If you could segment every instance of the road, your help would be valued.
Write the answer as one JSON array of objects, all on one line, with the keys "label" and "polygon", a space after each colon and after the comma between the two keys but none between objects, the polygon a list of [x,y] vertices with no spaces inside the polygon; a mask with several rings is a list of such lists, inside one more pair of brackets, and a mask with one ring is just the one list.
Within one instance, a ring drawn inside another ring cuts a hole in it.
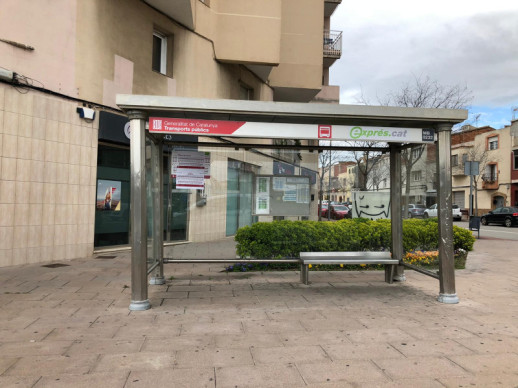
[{"label": "road", "polygon": [[[509,240],[518,240],[518,227],[515,226],[508,228],[504,226],[496,225],[486,225],[488,226],[481,225],[480,234],[480,238],[495,238]],[[458,222],[454,222],[454,225],[465,228],[465,229],[469,229],[469,225],[467,221],[462,221]],[[478,238],[477,232],[473,230],[473,235]]]}]

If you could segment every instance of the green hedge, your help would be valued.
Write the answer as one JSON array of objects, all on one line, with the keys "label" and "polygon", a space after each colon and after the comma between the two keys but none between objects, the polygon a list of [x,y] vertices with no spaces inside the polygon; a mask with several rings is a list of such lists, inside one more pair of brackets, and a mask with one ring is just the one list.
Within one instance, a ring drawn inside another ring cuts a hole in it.
[{"label": "green hedge", "polygon": [[[361,219],[347,219],[336,222],[298,221],[284,221],[262,222],[240,228],[235,236],[237,253],[240,257],[269,258],[298,257],[300,252],[333,251],[376,251],[391,250],[391,225],[390,220],[384,219],[372,221]],[[420,250],[438,250],[438,225],[436,219],[421,220],[417,219],[403,220],[403,248],[405,252]],[[475,240],[470,231],[454,225],[454,250],[463,249],[471,252]]]}]

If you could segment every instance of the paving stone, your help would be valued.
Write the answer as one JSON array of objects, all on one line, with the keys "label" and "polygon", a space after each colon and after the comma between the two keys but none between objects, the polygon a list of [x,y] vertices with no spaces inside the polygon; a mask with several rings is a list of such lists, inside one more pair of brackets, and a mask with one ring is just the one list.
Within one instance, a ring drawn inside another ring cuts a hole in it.
[{"label": "paving stone", "polygon": [[518,373],[512,373],[510,374],[489,374],[491,375],[476,374],[472,376],[464,377],[440,378],[439,381],[445,386],[449,388],[475,387],[482,388],[492,387],[507,388],[516,388],[518,385]]},{"label": "paving stone", "polygon": [[341,382],[361,384],[368,382],[384,383],[390,381],[386,375],[375,365],[371,361],[355,360],[341,360],[328,363],[320,363],[316,362],[308,363],[298,363],[297,366],[306,382],[310,384],[328,382]]},{"label": "paving stone", "polygon": [[403,340],[399,341],[391,341],[390,344],[396,349],[407,357],[426,356],[440,356],[463,355],[470,355],[474,354],[474,351],[452,340],[448,340],[434,339],[436,340],[420,341],[412,341],[414,340],[407,341]]},{"label": "paving stone", "polygon": [[261,320],[255,321],[249,321],[243,323],[245,333],[279,333],[297,331],[305,332],[306,331],[302,325],[297,321],[283,321]]},{"label": "paving stone", "polygon": [[186,369],[187,368],[179,369],[165,370],[149,372],[145,371],[132,371],[127,380],[125,387],[142,387],[146,388],[151,387],[165,387],[184,388],[216,388],[216,382],[214,368],[210,368],[196,367],[198,368]]},{"label": "paving stone", "polygon": [[79,388],[105,387],[116,388],[124,388],[130,372],[111,372],[109,373],[98,373],[76,374],[66,374],[68,375],[59,374],[42,377],[33,388],[66,388],[70,387]]},{"label": "paving stone", "polygon": [[106,339],[102,340],[90,340],[74,341],[70,348],[66,351],[66,355],[73,356],[73,355],[90,354],[115,354],[133,352],[138,352],[141,348],[144,342],[143,339],[134,341],[124,340],[117,340]]},{"label": "paving stone", "polygon": [[41,379],[41,377],[21,376],[0,376],[0,387],[5,388],[26,388],[24,387],[30,388],[34,387],[37,381]]},{"label": "paving stone", "polygon": [[0,345],[0,354],[3,357],[16,357],[46,355],[44,356],[52,355],[62,355],[72,345],[73,341],[52,341],[47,340],[43,341],[38,341],[32,342],[28,341],[18,342],[5,342]]},{"label": "paving stone", "polygon": [[257,364],[283,364],[314,361],[314,362],[331,361],[328,356],[320,346],[285,346],[283,347],[271,347],[265,348],[259,347],[251,349],[254,360]]},{"label": "paving stone", "polygon": [[449,357],[452,361],[469,371],[476,373],[482,374],[486,373],[491,374],[507,374],[515,372],[516,365],[518,365],[518,354],[514,353],[498,353],[500,354],[481,355],[477,355],[455,356]]},{"label": "paving stone", "polygon": [[208,335],[182,335],[173,337],[169,336],[164,338],[146,339],[141,349],[142,352],[151,352],[174,353],[179,350],[215,348],[216,345],[214,336]]},{"label": "paving stone", "polygon": [[224,367],[220,367],[216,368],[216,379],[218,388],[233,388],[258,387],[265,388],[288,387],[301,387],[305,385],[304,381],[296,367],[292,364],[285,364],[283,365],[272,365],[264,366],[260,365],[250,366]]},{"label": "paving stone", "polygon": [[12,376],[41,376],[53,374],[56,375],[65,374],[84,374],[89,372],[96,362],[97,355],[58,356],[53,356],[47,355],[45,356],[33,356],[20,358],[17,362],[6,371],[3,375]]},{"label": "paving stone", "polygon": [[340,344],[332,344],[322,345],[323,348],[332,360],[339,360],[362,359],[366,360],[374,358],[404,358],[404,356],[393,347],[386,343],[376,343],[354,344],[347,342]]},{"label": "paving stone", "polygon": [[218,366],[254,365],[254,362],[249,348],[206,348],[202,349],[198,349],[180,350],[176,352],[176,358],[175,367],[180,368],[193,368],[197,366],[203,367]]},{"label": "paving stone", "polygon": [[419,378],[428,377],[434,378],[449,377],[462,377],[470,375],[466,370],[448,359],[441,357],[413,357],[411,358],[395,358],[383,359],[373,358],[374,363],[391,378],[396,380],[399,379]]},{"label": "paving stone", "polygon": [[99,358],[97,363],[91,371],[94,372],[125,371],[154,370],[172,369],[176,359],[174,354],[165,353],[143,352],[138,353],[114,354],[103,355]]}]

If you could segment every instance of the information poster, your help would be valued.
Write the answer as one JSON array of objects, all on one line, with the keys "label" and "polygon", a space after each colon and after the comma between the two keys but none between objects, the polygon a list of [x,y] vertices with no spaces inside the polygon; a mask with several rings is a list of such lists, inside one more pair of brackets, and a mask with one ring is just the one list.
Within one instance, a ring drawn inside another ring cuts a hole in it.
[{"label": "information poster", "polygon": [[256,183],[256,206],[255,213],[259,215],[266,215],[270,214],[270,177],[258,177]]},{"label": "information poster", "polygon": [[205,187],[205,183],[204,179],[210,179],[210,154],[206,152],[181,150],[177,151],[173,151],[171,161],[171,176],[176,179],[176,189],[194,189],[203,190]]},{"label": "information poster", "polygon": [[310,196],[310,177],[304,176],[256,176],[255,187],[255,215],[262,215],[285,216],[305,216],[309,215]]}]

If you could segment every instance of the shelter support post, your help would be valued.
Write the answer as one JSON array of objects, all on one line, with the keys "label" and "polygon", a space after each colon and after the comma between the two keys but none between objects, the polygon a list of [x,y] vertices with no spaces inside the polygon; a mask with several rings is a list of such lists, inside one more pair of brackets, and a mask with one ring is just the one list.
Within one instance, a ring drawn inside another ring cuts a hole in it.
[{"label": "shelter support post", "polygon": [[454,304],[459,302],[455,287],[454,257],[453,234],[452,195],[451,152],[451,124],[439,124],[436,128],[437,136],[436,161],[438,181],[438,217],[439,239],[439,270],[440,292],[438,297],[438,301],[444,303]]},{"label": "shelter support post", "polygon": [[[402,219],[401,180],[401,150],[400,146],[392,145],[390,147],[390,176],[391,216],[392,257],[400,261],[401,264],[403,257],[403,236]],[[404,266],[399,264],[394,272],[394,280],[399,281],[405,281]]]},{"label": "shelter support post", "polygon": [[152,249],[154,262],[158,264],[153,271],[152,277],[150,279],[149,284],[156,285],[163,285],[165,282],[163,267],[163,215],[163,164],[162,160],[163,154],[163,142],[155,140],[151,142],[151,178],[152,188],[153,230]]},{"label": "shelter support post", "polygon": [[131,244],[132,248],[131,259],[131,301],[129,309],[135,311],[146,310],[151,307],[148,297],[147,272],[147,224],[146,191],[145,152],[146,141],[145,130],[146,116],[144,112],[138,111],[128,111],[127,113],[130,119],[130,128],[131,132],[130,147],[131,191]]}]

